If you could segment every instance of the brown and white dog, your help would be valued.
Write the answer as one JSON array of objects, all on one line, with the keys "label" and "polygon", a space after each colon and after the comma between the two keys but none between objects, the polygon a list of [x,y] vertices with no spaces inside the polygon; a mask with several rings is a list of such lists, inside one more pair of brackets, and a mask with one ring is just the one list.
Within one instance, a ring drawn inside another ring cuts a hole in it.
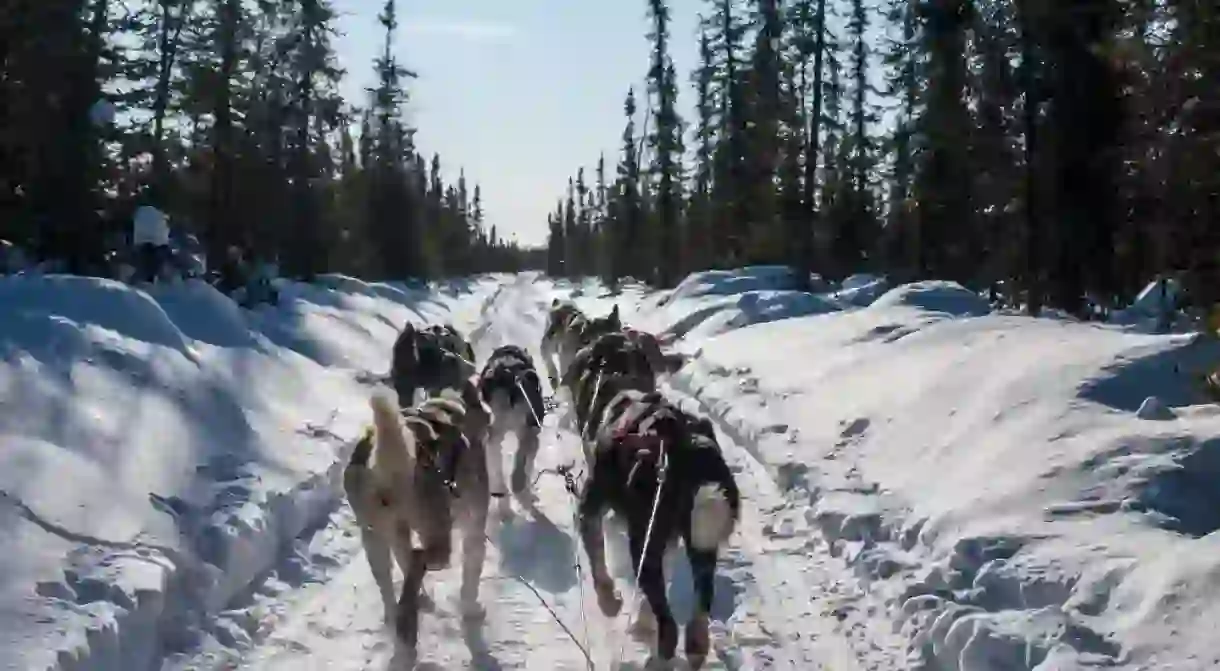
[{"label": "brown and white dog", "polygon": [[547,324],[540,345],[540,353],[553,390],[559,391],[561,374],[566,371],[579,350],[589,344],[602,334],[620,331],[623,327],[617,304],[606,316],[594,318],[588,317],[573,304],[555,298],[548,314]]},{"label": "brown and white dog", "polygon": [[[344,472],[344,489],[359,526],[366,557],[381,594],[387,623],[395,627],[400,657],[413,661],[418,640],[419,617],[425,573],[447,567],[451,563],[453,531],[460,529],[462,536],[462,577],[458,605],[464,616],[480,616],[484,610],[477,599],[486,551],[485,533],[490,497],[484,441],[486,419],[472,423],[471,393],[449,388],[406,413],[405,422],[389,390],[376,392],[370,400],[374,426],[357,445]],[[403,589],[396,600],[393,587],[391,555],[404,573]],[[472,403],[482,406],[476,391]],[[412,537],[418,537],[421,546],[416,548]]]},{"label": "brown and white dog", "polygon": [[632,562],[639,577],[638,586],[645,597],[633,633],[651,637],[654,656],[668,662],[675,657],[679,632],[666,597],[666,558],[681,539],[690,563],[697,601],[695,614],[686,627],[685,648],[687,660],[693,670],[701,667],[710,649],[710,615],[714,594],[714,575],[719,552],[732,534],[740,514],[740,494],[731,472],[721,453],[711,422],[683,411],[660,394],[624,390],[608,403],[593,453],[591,474],[584,484],[579,505],[579,532],[589,560],[599,608],[611,618],[620,612],[623,603],[607,567],[602,519],[608,511],[625,520]]}]

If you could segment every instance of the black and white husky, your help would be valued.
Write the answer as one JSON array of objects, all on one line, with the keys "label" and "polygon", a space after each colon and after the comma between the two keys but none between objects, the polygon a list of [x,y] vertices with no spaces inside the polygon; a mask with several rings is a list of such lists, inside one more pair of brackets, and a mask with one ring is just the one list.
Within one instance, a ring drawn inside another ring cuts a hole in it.
[{"label": "black and white husky", "polygon": [[505,482],[503,468],[503,440],[510,434],[515,435],[517,443],[509,484],[512,493],[519,497],[526,495],[528,480],[538,450],[541,425],[545,413],[540,378],[532,357],[522,348],[515,345],[505,345],[493,351],[483,369],[478,382],[481,396],[491,409],[493,418],[487,444],[490,482],[493,496],[505,496]]},{"label": "black and white husky", "polygon": [[695,670],[703,665],[710,647],[709,619],[714,593],[714,574],[720,548],[729,540],[739,518],[740,498],[738,487],[721,453],[711,422],[685,412],[659,394],[627,390],[616,395],[607,405],[594,448],[591,474],[584,484],[579,505],[579,532],[590,564],[599,607],[606,616],[615,617],[623,605],[607,566],[602,518],[609,510],[625,521],[632,560],[644,598],[634,630],[637,635],[651,635],[654,655],[665,662],[675,658],[679,629],[670,611],[666,593],[665,558],[681,539],[691,566],[697,600],[696,612],[686,628],[685,647],[687,661]]},{"label": "black and white husky", "polygon": [[[486,551],[485,531],[490,501],[483,434],[471,414],[483,414],[471,407],[470,390],[448,389],[401,415],[394,395],[387,390],[375,393],[370,402],[374,427],[359,441],[344,472],[344,489],[360,529],[366,557],[380,592],[387,624],[395,625],[400,655],[413,660],[418,639],[419,616],[425,573],[447,567],[451,563],[453,531],[460,530],[462,537],[462,578],[458,605],[464,616],[479,616],[484,610],[477,599]],[[394,557],[404,576],[401,594],[395,598],[390,557]],[[413,536],[418,537],[420,547],[415,547]],[[476,395],[472,402],[481,404]]]}]

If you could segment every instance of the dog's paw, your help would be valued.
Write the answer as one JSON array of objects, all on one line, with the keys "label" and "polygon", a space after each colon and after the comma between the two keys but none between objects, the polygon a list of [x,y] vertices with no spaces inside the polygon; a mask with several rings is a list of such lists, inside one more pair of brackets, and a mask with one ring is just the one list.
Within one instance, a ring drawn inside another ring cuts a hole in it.
[{"label": "dog's paw", "polygon": [[597,599],[599,608],[604,615],[611,618],[616,617],[622,609],[623,604],[623,600],[621,596],[613,586],[606,585],[596,587]]},{"label": "dog's paw", "polygon": [[649,605],[645,601],[640,604],[639,610],[628,630],[629,635],[636,641],[647,644],[655,644],[657,635],[657,625],[655,617]]},{"label": "dog's paw", "polygon": [[697,669],[701,667],[709,653],[711,644],[710,623],[707,615],[698,615],[688,623],[685,633],[685,654],[691,669]]}]

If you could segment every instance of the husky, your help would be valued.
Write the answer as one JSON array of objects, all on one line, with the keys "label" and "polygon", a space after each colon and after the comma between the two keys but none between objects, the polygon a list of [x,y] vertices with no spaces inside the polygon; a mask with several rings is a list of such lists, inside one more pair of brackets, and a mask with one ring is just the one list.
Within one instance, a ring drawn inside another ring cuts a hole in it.
[{"label": "husky", "polygon": [[[469,411],[461,391],[449,388],[405,413],[405,422],[389,390],[375,392],[370,401],[374,425],[357,444],[343,474],[344,490],[359,526],[365,554],[380,593],[386,624],[394,627],[402,654],[413,658],[417,643],[424,576],[428,572],[446,568],[451,564],[453,531],[458,527],[462,535],[462,578],[458,605],[463,616],[479,617],[484,611],[478,599],[486,548],[485,530],[490,502],[483,438],[462,431]],[[396,599],[392,580],[391,555],[404,575],[402,592]],[[420,547],[414,546],[413,537],[419,538]]]},{"label": "husky", "polygon": [[505,345],[493,351],[483,369],[478,382],[481,396],[491,409],[493,420],[489,430],[488,444],[489,476],[493,497],[504,497],[503,440],[509,434],[515,434],[517,445],[509,486],[513,494],[520,498],[526,495],[528,477],[538,451],[542,422],[545,412],[539,375],[532,358],[524,349],[515,345]]},{"label": "husky", "polygon": [[563,302],[557,298],[552,301],[545,330],[540,345],[540,351],[552,389],[558,391],[560,387],[560,376],[568,367],[578,351],[601,335],[622,330],[622,323],[617,304],[606,316],[594,318],[588,317],[570,302]]},{"label": "husky", "polygon": [[602,335],[577,353],[561,379],[561,386],[570,390],[577,425],[582,441],[592,440],[597,431],[599,422],[607,402],[617,393],[626,389],[633,389],[643,392],[655,391],[657,378],[652,359],[625,330]]},{"label": "husky", "polygon": [[632,560],[644,599],[632,633],[638,637],[651,638],[654,656],[669,663],[676,656],[678,629],[666,597],[666,561],[681,539],[690,563],[697,600],[695,612],[685,631],[685,655],[692,670],[701,668],[710,650],[710,613],[714,595],[714,575],[719,552],[735,530],[740,514],[740,491],[720,450],[711,421],[685,412],[659,394],[627,390],[616,395],[608,404],[594,449],[592,470],[582,489],[578,508],[580,540],[588,557],[599,609],[608,617],[616,616],[624,604],[606,564],[603,518],[608,510],[625,520]]},{"label": "husky", "polygon": [[398,396],[399,407],[408,408],[414,406],[417,389],[423,389],[426,395],[451,386],[454,379],[469,377],[476,373],[472,346],[451,324],[437,325],[419,328],[408,322],[397,338],[392,348],[390,380]]}]

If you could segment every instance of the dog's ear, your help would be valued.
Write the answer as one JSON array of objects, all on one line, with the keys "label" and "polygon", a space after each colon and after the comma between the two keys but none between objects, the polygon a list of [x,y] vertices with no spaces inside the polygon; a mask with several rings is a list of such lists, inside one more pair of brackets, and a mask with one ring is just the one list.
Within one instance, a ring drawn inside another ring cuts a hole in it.
[{"label": "dog's ear", "polygon": [[413,323],[408,320],[402,330],[403,334],[415,335],[415,327]]}]

